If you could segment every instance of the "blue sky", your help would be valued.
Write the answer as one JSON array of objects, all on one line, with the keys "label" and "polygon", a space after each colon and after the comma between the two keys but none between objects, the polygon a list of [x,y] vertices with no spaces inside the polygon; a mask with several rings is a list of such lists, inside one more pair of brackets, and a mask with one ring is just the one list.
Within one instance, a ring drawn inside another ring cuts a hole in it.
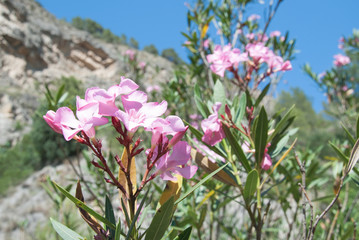
[{"label": "blue sky", "polygon": [[[333,0],[320,1],[316,0],[284,0],[280,7],[278,12],[270,26],[269,30],[290,31],[290,37],[297,39],[296,47],[298,51],[296,58],[293,62],[293,70],[285,74],[284,78],[287,83],[281,82],[278,90],[288,90],[292,87],[299,87],[304,90],[308,97],[312,100],[314,108],[318,111],[322,110],[322,103],[326,99],[315,83],[304,74],[301,68],[307,61],[311,65],[314,71],[319,73],[332,67],[333,55],[342,52],[338,48],[338,39],[342,36],[349,36],[354,28],[359,28],[359,0],[347,0],[343,1]],[[108,28],[117,35],[124,33],[128,38],[133,37],[139,42],[141,48],[146,45],[153,44],[161,51],[166,48],[174,48],[182,58],[186,60],[186,51],[181,45],[185,39],[180,33],[182,31],[186,32],[186,14],[187,10],[182,0],[157,0],[153,1],[137,0],[126,1],[120,0],[97,1],[93,0],[64,0],[60,1],[46,0],[38,0],[44,7],[58,18],[63,18],[69,21],[74,17],[79,16],[85,18],[90,18],[100,23],[103,27]],[[262,16],[263,12],[253,5],[249,10],[248,15],[254,13]]]}]

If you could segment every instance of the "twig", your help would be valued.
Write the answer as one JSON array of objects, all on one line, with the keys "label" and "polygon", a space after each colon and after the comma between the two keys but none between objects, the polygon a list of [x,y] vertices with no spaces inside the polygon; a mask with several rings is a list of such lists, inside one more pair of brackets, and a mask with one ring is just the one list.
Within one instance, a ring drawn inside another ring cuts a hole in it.
[{"label": "twig", "polygon": [[[307,231],[306,212],[306,206],[308,202],[310,205],[310,201],[308,195],[307,195],[305,190],[306,184],[306,176],[305,165],[305,161],[301,162],[298,156],[294,150],[294,152],[296,161],[300,169],[302,179],[302,183],[300,184],[299,182],[299,185],[302,191],[302,201],[303,201],[302,205],[303,223],[303,230],[302,228],[303,234],[302,239],[307,239]],[[311,220],[312,220],[313,215],[312,213]],[[312,205],[311,208],[312,210]]]},{"label": "twig", "polygon": [[330,240],[334,230],[334,228],[336,224],[340,211],[340,209],[338,209],[333,220],[328,234],[326,239],[329,240]]},{"label": "twig", "polygon": [[340,194],[341,190],[343,186],[343,182],[346,176],[347,175],[343,175],[340,180],[340,185],[337,193],[331,202],[326,208],[320,215],[316,217],[316,220],[313,226],[310,230],[311,230],[309,238],[311,240],[314,238],[314,234],[317,226],[319,222],[326,214],[332,207],[334,205],[338,198]]}]

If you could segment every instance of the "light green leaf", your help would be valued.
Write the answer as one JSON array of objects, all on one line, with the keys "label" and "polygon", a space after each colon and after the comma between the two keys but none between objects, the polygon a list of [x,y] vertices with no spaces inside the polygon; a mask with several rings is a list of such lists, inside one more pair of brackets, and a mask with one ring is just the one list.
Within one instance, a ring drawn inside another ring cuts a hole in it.
[{"label": "light green leaf", "polygon": [[217,80],[214,87],[213,98],[212,96],[213,103],[219,102],[222,103],[220,110],[218,112],[223,115],[226,102],[226,99],[225,90],[220,80]]},{"label": "light green leaf", "polygon": [[121,232],[121,221],[119,220],[117,225],[116,228],[115,236],[114,240],[120,240]]},{"label": "light green leaf", "polygon": [[81,236],[77,233],[67,227],[59,222],[51,218],[50,219],[52,225],[56,232],[60,235],[62,239],[67,240],[85,240],[85,238]]},{"label": "light green leaf", "polygon": [[194,191],[207,181],[209,179],[212,177],[224,168],[230,163],[228,161],[227,163],[220,167],[204,178],[195,185],[192,187],[176,201],[175,204],[176,205],[186,198],[188,196]]},{"label": "light green leaf", "polygon": [[174,208],[174,198],[172,197],[160,207],[156,213],[147,231],[146,235],[145,240],[159,240],[161,239],[168,228],[171,222],[172,217]]},{"label": "light green leaf", "polygon": [[259,177],[258,173],[256,169],[254,169],[248,174],[244,189],[243,196],[246,202],[249,202],[251,198],[252,198],[257,189],[259,182]]},{"label": "light green leaf", "polygon": [[246,103],[247,97],[246,99],[246,94],[242,94],[240,98],[239,107],[237,111],[236,115],[234,119],[234,123],[239,127],[241,127],[241,122],[246,111],[246,105],[247,101]]}]

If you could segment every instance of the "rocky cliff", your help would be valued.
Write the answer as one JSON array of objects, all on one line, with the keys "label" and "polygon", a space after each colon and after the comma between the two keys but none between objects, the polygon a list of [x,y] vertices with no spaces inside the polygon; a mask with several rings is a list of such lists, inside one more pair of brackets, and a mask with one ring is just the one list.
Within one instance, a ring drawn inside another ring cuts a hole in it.
[{"label": "rocky cliff", "polygon": [[[123,59],[123,54],[129,47],[125,46],[108,44],[92,37],[87,33],[76,29],[67,23],[57,19],[33,0],[0,0],[0,121],[0,145],[18,138],[21,132],[15,132],[15,123],[18,122],[31,124],[31,115],[36,107],[44,83],[55,81],[63,76],[74,76],[84,82],[86,87],[95,85],[105,87],[119,80],[121,75],[130,76],[130,67]],[[138,52],[138,59],[147,63],[146,71],[142,85],[169,80],[172,74],[172,63],[161,57],[152,55],[145,52]],[[25,126],[24,131],[28,130]]]}]

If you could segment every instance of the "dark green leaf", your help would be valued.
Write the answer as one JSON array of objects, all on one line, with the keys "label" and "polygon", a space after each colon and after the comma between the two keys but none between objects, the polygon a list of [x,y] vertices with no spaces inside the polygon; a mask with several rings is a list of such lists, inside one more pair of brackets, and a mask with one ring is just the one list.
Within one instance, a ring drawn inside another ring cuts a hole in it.
[{"label": "dark green leaf", "polygon": [[268,128],[268,121],[266,112],[263,106],[260,111],[255,131],[255,137],[254,141],[255,145],[255,158],[258,165],[261,163],[263,158],[265,149],[267,144]]},{"label": "dark green leaf", "polygon": [[56,232],[60,235],[62,239],[67,240],[84,240],[85,238],[81,236],[77,233],[70,229],[64,225],[51,218],[50,219],[52,225]]},{"label": "dark green leaf", "polygon": [[270,87],[270,83],[268,83],[262,91],[258,97],[254,105],[254,107],[257,107],[260,103],[264,97],[267,93]]},{"label": "dark green leaf", "polygon": [[356,126],[356,137],[358,140],[359,136],[359,114],[357,119]]},{"label": "dark green leaf", "polygon": [[64,88],[65,88],[65,84],[62,84],[58,91],[57,92],[55,100],[56,104],[58,104],[60,99],[63,94]]},{"label": "dark green leaf", "polygon": [[230,130],[227,126],[223,125],[222,127],[226,136],[227,139],[231,146],[233,151],[237,158],[242,164],[246,171],[250,173],[251,169],[249,162],[244,153],[241,147],[238,143],[238,142],[232,134]]},{"label": "dark green leaf", "polygon": [[274,132],[269,136],[268,142],[272,142],[271,141],[278,133],[280,133],[287,124],[287,122],[291,116],[291,112],[292,112],[295,106],[294,104],[287,112],[283,117],[278,123],[275,128]]},{"label": "dark green leaf", "polygon": [[[105,218],[109,221],[114,225],[116,225],[116,222],[112,205],[110,200],[108,196],[106,194],[105,203]],[[111,229],[107,224],[105,229],[110,231],[110,236],[113,238],[115,235],[115,229]]]},{"label": "dark green leaf", "polygon": [[258,179],[259,177],[258,173],[256,169],[254,169],[248,174],[247,179],[245,185],[245,186],[243,194],[244,199],[248,202],[253,196],[257,189],[259,181],[258,183]]},{"label": "dark green leaf", "polygon": [[187,228],[176,237],[175,240],[186,240],[190,239],[191,234],[192,230],[192,226],[191,226]]},{"label": "dark green leaf", "polygon": [[356,140],[354,138],[350,132],[348,130],[342,123],[341,125],[349,139],[349,141],[350,141],[352,145],[354,145]]},{"label": "dark green leaf", "polygon": [[156,213],[149,227],[148,227],[146,235],[145,240],[160,240],[163,236],[170,224],[172,218],[174,207],[174,197],[172,197],[160,207]]},{"label": "dark green leaf", "polygon": [[129,228],[128,235],[127,233],[126,240],[130,239],[131,235],[131,233],[140,214],[142,210],[142,208],[147,197],[148,193],[150,189],[149,187],[145,194],[137,210],[133,219]]},{"label": "dark green leaf", "polygon": [[348,159],[345,155],[338,147],[333,144],[334,143],[329,142],[330,145],[337,154],[342,161],[346,164],[348,163]]},{"label": "dark green leaf", "polygon": [[77,207],[81,208],[100,221],[108,226],[113,229],[116,229],[116,226],[105,218],[100,215],[89,207],[86,204],[70,194],[70,193],[61,187],[56,183],[52,181],[56,187],[58,189],[70,200],[74,203],[75,203]]}]

